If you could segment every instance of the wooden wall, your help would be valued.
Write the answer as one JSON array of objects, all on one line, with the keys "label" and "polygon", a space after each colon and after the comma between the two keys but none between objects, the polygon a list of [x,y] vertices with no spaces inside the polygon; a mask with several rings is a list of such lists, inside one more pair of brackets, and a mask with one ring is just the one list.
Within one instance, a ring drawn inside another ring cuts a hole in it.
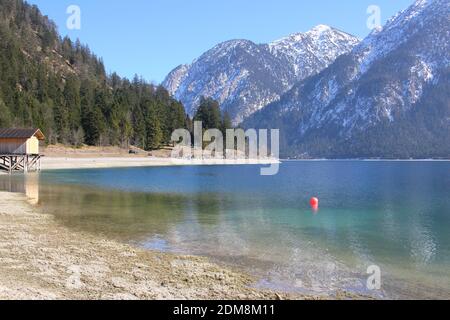
[{"label": "wooden wall", "polygon": [[39,154],[39,140],[35,137],[34,136],[27,140],[26,145],[27,154]]},{"label": "wooden wall", "polygon": [[0,138],[0,154],[39,154],[39,140],[35,137],[29,139],[9,138]]}]

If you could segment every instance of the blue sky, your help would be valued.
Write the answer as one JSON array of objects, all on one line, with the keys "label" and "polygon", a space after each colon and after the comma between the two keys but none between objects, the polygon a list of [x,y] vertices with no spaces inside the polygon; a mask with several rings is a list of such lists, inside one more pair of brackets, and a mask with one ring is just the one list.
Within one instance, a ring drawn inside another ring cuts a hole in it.
[{"label": "blue sky", "polygon": [[[366,12],[369,5],[378,5],[381,10],[381,17],[383,23],[393,15],[413,3],[413,0],[307,0],[143,0],[57,0],[29,0],[30,3],[38,5],[42,12],[55,21],[62,35],[68,35],[73,39],[79,38],[82,42],[88,44],[97,55],[103,57],[108,71],[116,71],[119,75],[131,78],[135,74],[142,75],[145,79],[158,83],[175,67],[183,63],[189,63],[205,51],[222,41],[239,38],[249,39],[257,43],[267,43],[293,33],[306,31],[318,24],[327,24],[362,38],[370,32],[365,23],[369,16]],[[70,5],[78,5],[81,10],[81,30],[67,30],[66,23],[69,16],[66,11]]]}]

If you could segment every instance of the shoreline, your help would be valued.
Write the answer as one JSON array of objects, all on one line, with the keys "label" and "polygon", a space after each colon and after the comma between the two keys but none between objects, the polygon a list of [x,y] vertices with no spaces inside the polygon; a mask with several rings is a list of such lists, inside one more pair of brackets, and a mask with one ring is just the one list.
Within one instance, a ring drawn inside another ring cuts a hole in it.
[{"label": "shoreline", "polygon": [[149,158],[137,157],[43,157],[41,161],[42,165],[42,170],[84,169],[113,168],[151,167],[187,166],[199,166],[204,165],[208,166],[221,165],[269,165],[280,162],[278,160],[268,159],[261,160],[255,159],[239,159],[235,160],[223,159],[186,160],[182,159],[160,158],[148,157]]},{"label": "shoreline", "polygon": [[[382,159],[370,158],[364,159],[360,158],[350,159],[326,159],[322,158],[314,159],[278,159],[272,158],[250,159],[241,158],[235,159],[206,159],[202,160],[181,158],[175,159],[171,157],[172,152],[172,148],[164,148],[149,152],[143,150],[135,147],[126,148],[114,147],[101,147],[83,146],[79,148],[71,147],[57,144],[59,145],[50,145],[43,148],[43,157],[41,161],[42,166],[42,170],[86,169],[111,168],[155,167],[182,166],[198,166],[203,165],[207,166],[220,165],[260,165],[265,166],[287,162],[322,162],[326,161],[341,162],[350,162],[354,161],[369,162],[448,162],[450,159]],[[134,150],[134,154],[129,153]]]},{"label": "shoreline", "polygon": [[234,160],[226,159],[213,159],[195,160],[149,157],[131,157],[109,156],[75,157],[74,156],[62,157],[48,156],[42,158],[42,170],[88,169],[125,168],[148,167],[194,166],[210,166],[223,165],[227,166],[238,165],[257,165],[266,166],[274,164],[280,164],[284,162],[399,162],[415,163],[432,162],[450,162],[450,160],[440,159],[282,159],[278,160],[274,159],[238,159]]},{"label": "shoreline", "polygon": [[[64,157],[60,156],[56,157],[51,156],[45,157],[42,158],[42,171],[88,169],[103,169],[147,167],[162,167],[185,166],[211,166],[224,165],[228,166],[239,165],[257,165],[266,166],[274,164],[281,164],[285,162],[395,162],[399,163],[403,162],[410,163],[439,162],[450,162],[450,160],[440,159],[283,159],[277,160],[273,159],[261,160],[240,159],[236,160],[218,160],[214,159],[196,160],[170,159],[171,158],[136,157],[107,156],[77,157],[72,156]],[[0,175],[7,175],[8,172],[0,171]]]},{"label": "shoreline", "polygon": [[335,162],[450,162],[450,159],[395,159],[362,159],[357,158],[353,159],[280,159],[281,162]]},{"label": "shoreline", "polygon": [[129,299],[189,299],[226,300],[237,299],[241,300],[254,299],[268,300],[289,299],[321,299],[326,297],[281,293],[274,291],[254,288],[257,279],[240,271],[210,262],[207,258],[172,254],[145,250],[90,234],[73,231],[57,223],[52,216],[44,213],[27,202],[27,198],[20,194],[0,192],[1,209],[0,214],[0,299],[36,299],[40,300],[79,299],[84,300],[97,299],[118,300]]}]

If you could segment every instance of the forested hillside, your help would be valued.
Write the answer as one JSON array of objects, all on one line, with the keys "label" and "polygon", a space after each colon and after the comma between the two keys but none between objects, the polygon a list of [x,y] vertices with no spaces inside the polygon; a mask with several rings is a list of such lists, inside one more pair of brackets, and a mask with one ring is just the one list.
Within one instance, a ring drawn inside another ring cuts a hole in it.
[{"label": "forested hillside", "polygon": [[32,6],[21,0],[0,0],[0,127],[40,127],[46,135],[48,143],[61,143],[77,145],[84,143],[92,145],[119,145],[126,146],[130,143],[146,149],[154,149],[169,141],[171,133],[175,128],[182,128],[187,126],[185,110],[182,104],[172,98],[164,88],[152,86],[137,76],[131,81],[115,74],[107,75],[102,60],[90,52],[89,48],[78,41],[74,43],[68,38],[62,39],[58,34],[55,24],[41,14],[37,6]]}]

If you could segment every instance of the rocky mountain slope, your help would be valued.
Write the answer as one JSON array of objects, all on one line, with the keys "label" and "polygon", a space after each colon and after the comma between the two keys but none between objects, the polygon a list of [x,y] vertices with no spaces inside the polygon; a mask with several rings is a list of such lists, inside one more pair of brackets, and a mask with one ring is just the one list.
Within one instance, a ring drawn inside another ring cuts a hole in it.
[{"label": "rocky mountain slope", "polygon": [[277,101],[256,114],[244,124],[249,127],[276,127],[281,129],[284,155],[306,157],[450,157],[450,0],[418,0],[410,7],[391,19],[383,28],[374,31],[348,54],[341,56],[331,65],[320,73],[298,84]]},{"label": "rocky mountain slope", "polygon": [[202,96],[211,97],[219,102],[222,109],[228,112],[235,123],[239,123],[252,114],[272,102],[276,100],[296,83],[324,69],[339,56],[350,51],[359,41],[354,37],[348,34],[324,25],[319,25],[308,32],[295,34],[269,44],[256,44],[247,40],[232,40],[220,44],[205,53],[191,64],[179,66],[169,74],[163,83],[164,87],[185,105],[188,113],[193,114]]}]

